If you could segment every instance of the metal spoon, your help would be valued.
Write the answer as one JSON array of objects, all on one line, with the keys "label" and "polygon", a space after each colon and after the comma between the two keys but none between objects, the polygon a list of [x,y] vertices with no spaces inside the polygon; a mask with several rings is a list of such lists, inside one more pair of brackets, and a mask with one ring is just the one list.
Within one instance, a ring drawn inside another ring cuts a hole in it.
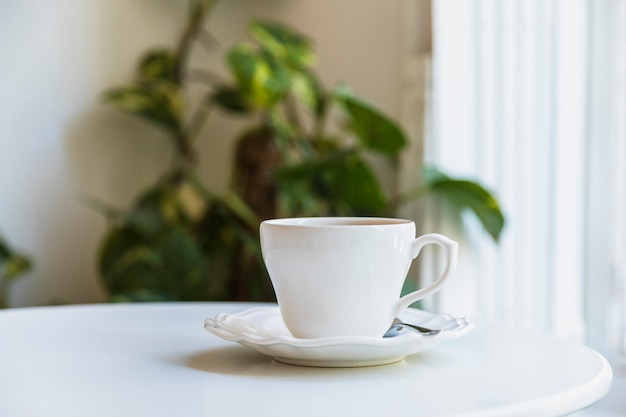
[{"label": "metal spoon", "polygon": [[400,319],[396,318],[389,329],[383,336],[383,338],[395,337],[404,334],[408,330],[417,332],[425,336],[429,336],[438,334],[442,331],[439,329],[431,329],[421,326],[402,322]]}]

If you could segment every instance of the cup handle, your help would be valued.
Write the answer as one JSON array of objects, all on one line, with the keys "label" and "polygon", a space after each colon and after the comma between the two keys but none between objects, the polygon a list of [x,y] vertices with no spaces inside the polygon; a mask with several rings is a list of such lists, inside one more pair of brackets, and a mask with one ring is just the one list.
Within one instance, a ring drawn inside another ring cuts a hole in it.
[{"label": "cup handle", "polygon": [[415,259],[419,254],[421,250],[425,245],[433,243],[442,247],[446,258],[446,263],[445,268],[441,276],[429,286],[415,291],[405,295],[398,300],[395,307],[394,316],[396,317],[413,303],[425,297],[441,290],[446,281],[456,268],[458,252],[458,243],[440,234],[425,234],[412,241],[412,259]]}]

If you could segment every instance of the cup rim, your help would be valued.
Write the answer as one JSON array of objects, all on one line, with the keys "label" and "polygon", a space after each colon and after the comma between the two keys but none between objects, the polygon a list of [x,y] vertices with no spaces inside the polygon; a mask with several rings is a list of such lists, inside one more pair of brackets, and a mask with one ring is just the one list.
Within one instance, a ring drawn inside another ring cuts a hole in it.
[{"label": "cup rim", "polygon": [[414,221],[400,218],[378,217],[361,217],[356,216],[352,217],[306,217],[280,218],[265,220],[261,224],[283,227],[299,227],[322,228],[349,227],[353,228],[374,227],[382,227],[405,226],[413,223]]}]

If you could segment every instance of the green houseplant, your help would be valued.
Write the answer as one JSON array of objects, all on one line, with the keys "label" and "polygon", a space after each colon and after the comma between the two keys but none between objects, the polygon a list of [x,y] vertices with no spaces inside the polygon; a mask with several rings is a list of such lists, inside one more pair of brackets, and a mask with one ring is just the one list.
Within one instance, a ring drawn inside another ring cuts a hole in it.
[{"label": "green houseplant", "polygon": [[0,234],[0,308],[9,307],[8,298],[9,288],[15,281],[17,279],[27,272],[32,266],[30,259],[24,254],[13,249],[5,239]]},{"label": "green houseplant", "polygon": [[[373,106],[354,95],[345,84],[327,90],[314,73],[312,64],[314,56],[310,40],[296,31],[275,22],[252,21],[249,31],[252,41],[239,43],[230,49],[226,56],[231,75],[227,80],[212,74],[205,86],[204,99],[193,112],[183,105],[192,72],[188,67],[190,46],[205,31],[203,24],[215,1],[191,1],[189,17],[177,47],[171,50],[159,49],[149,51],[141,58],[133,83],[105,92],[105,101],[121,110],[138,116],[167,130],[175,156],[171,167],[125,211],[99,204],[111,222],[100,251],[99,271],[113,300],[269,300],[274,296],[263,266],[258,240],[258,226],[261,220],[272,217],[351,215],[356,216],[392,215],[399,204],[433,193],[442,196],[460,210],[468,208],[476,214],[488,233],[496,240],[505,222],[496,199],[477,183],[449,178],[435,170],[420,187],[403,195],[388,195],[372,165],[372,155],[385,163],[395,166],[398,155],[406,144],[405,134],[396,123]],[[209,108],[217,107],[242,118],[248,126],[236,140],[231,189],[220,195],[206,188],[197,174],[199,158],[194,145]],[[201,210],[191,209],[190,200],[200,202]]]}]

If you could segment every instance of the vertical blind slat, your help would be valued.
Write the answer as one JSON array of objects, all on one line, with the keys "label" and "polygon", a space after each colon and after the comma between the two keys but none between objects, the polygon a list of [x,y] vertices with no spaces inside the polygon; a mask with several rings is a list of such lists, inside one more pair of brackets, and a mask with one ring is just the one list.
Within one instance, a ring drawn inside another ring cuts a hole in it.
[{"label": "vertical blind slat", "polygon": [[609,343],[621,347],[626,354],[626,228],[626,85],[626,28],[624,24],[626,20],[626,2],[614,0],[611,26],[613,30],[612,37],[615,43],[614,50],[620,51],[613,56],[615,60],[612,77],[614,87],[616,91],[612,105],[612,159],[613,172],[611,173],[613,188],[611,195],[614,201],[612,205],[611,221],[613,225],[611,240],[612,283],[614,296],[612,301],[614,326],[618,329]]},{"label": "vertical blind slat", "polygon": [[[623,125],[624,121],[623,94],[615,94],[610,97],[609,112],[609,123],[610,147],[612,151],[608,157],[608,162],[610,167],[611,187],[609,197],[609,215],[611,227],[609,236],[607,238],[610,243],[609,247],[611,297],[609,302],[610,310],[608,317],[608,329],[619,327],[622,317],[620,313],[621,305],[621,284],[619,275],[622,262],[621,258],[624,254],[621,249],[620,241],[621,237],[619,231],[624,212],[620,210],[619,190],[623,184],[623,173],[622,166],[624,162],[620,153],[621,143],[624,139]],[[610,15],[610,37],[613,50],[623,50],[623,39],[624,33],[622,29],[623,21],[618,20],[623,17],[621,2],[611,1],[612,11]],[[611,87],[617,91],[621,92],[624,81],[623,69],[623,54],[611,54],[612,63],[609,74]],[[615,332],[610,332],[605,336],[609,344],[619,343],[620,336]]]},{"label": "vertical blind slat", "polygon": [[[589,20],[590,24],[589,41],[589,83],[588,136],[586,144],[586,206],[585,289],[585,299],[586,303],[585,320],[593,325],[587,326],[587,341],[593,348],[602,349],[605,345],[609,327],[607,319],[606,309],[610,289],[609,278],[611,274],[610,265],[609,247],[606,237],[610,235],[609,218],[609,205],[611,190],[605,176],[600,173],[609,166],[607,157],[611,155],[610,144],[610,111],[611,107],[605,98],[611,96],[612,89],[609,70],[613,66],[612,58],[613,40],[609,32],[611,9],[609,2],[589,2]],[[603,28],[602,34],[598,29]]]},{"label": "vertical blind slat", "polygon": [[585,49],[579,47],[586,42],[585,5],[584,0],[558,1],[555,10],[556,16],[554,28],[555,38],[555,65],[557,69],[557,76],[555,81],[556,97],[554,152],[555,159],[553,164],[555,181],[554,196],[555,201],[553,231],[555,249],[554,254],[554,287],[553,291],[555,328],[558,335],[569,337],[582,336],[583,330],[580,326],[582,319],[583,249],[584,245],[583,180],[584,163],[583,152],[585,124],[585,97],[586,64],[587,60]]}]

